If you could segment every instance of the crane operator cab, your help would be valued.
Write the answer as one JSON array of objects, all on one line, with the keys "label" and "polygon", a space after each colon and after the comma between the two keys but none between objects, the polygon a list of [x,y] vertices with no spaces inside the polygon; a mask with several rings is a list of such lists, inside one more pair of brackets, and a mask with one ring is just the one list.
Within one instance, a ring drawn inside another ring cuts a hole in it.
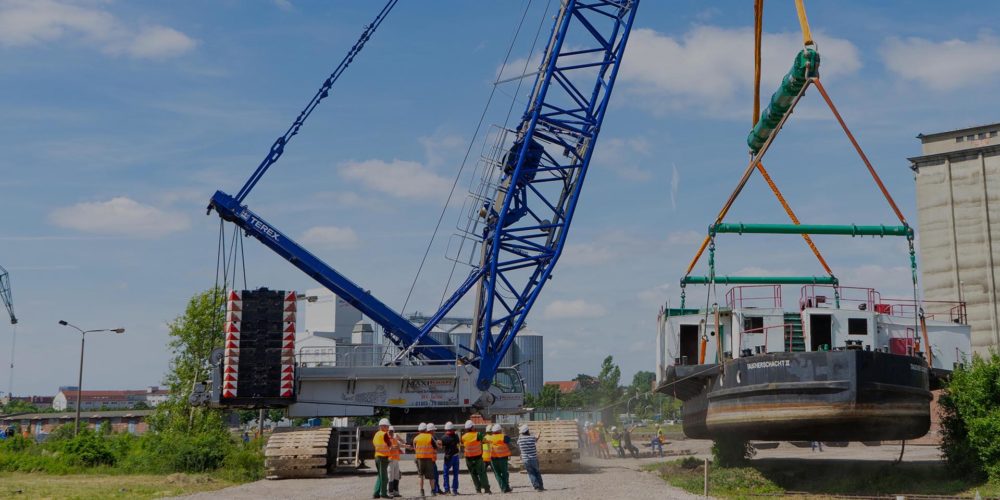
[{"label": "crane operator cab", "polygon": [[488,393],[483,395],[491,400],[488,411],[493,414],[498,414],[521,413],[524,400],[524,385],[522,377],[516,368],[499,368],[493,380],[493,384]]}]

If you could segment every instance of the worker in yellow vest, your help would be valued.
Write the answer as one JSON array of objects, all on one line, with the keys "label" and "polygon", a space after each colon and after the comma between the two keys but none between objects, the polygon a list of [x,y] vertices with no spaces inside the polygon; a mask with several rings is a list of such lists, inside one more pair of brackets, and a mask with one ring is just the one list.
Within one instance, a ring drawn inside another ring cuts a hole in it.
[{"label": "worker in yellow vest", "polygon": [[490,437],[492,434],[492,424],[487,424],[484,430],[484,437],[482,441],[484,470],[492,470],[492,463],[491,459],[492,455],[490,445],[491,442]]},{"label": "worker in yellow vest", "polygon": [[489,437],[490,443],[492,465],[495,477],[502,492],[507,493],[512,491],[509,485],[508,459],[511,454],[510,447],[511,441],[509,437],[505,436],[500,424],[494,424],[492,429],[494,433]]},{"label": "worker in yellow vest", "polygon": [[417,463],[418,474],[420,478],[420,483],[421,497],[426,496],[424,486],[425,478],[433,488],[436,478],[435,464],[437,455],[437,444],[432,433],[428,431],[429,426],[426,424],[421,424],[418,428],[419,433],[413,440],[415,455]]},{"label": "worker in yellow vest", "polygon": [[485,469],[484,456],[486,447],[484,433],[476,431],[474,424],[471,420],[467,420],[464,426],[465,432],[461,437],[461,442],[467,467],[477,493],[485,492],[491,495],[491,489]]},{"label": "worker in yellow vest", "polygon": [[391,442],[389,453],[388,480],[389,480],[388,493],[390,498],[400,497],[399,488],[399,482],[401,478],[401,474],[399,464],[402,452],[403,444],[397,436],[394,427],[390,424],[388,432]]},{"label": "worker in yellow vest", "polygon": [[392,444],[392,440],[388,433],[390,425],[389,419],[384,418],[379,421],[379,431],[376,432],[372,442],[375,450],[374,456],[377,473],[377,478],[373,494],[373,498],[393,498],[388,495],[388,471],[390,451]]}]

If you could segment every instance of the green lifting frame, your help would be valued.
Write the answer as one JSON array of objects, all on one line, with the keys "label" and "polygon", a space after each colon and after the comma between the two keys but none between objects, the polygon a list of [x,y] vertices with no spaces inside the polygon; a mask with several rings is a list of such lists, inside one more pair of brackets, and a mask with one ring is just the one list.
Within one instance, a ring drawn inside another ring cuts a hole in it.
[{"label": "green lifting frame", "polygon": [[839,280],[832,276],[715,276],[714,280],[708,276],[686,276],[681,281],[681,285],[696,284],[709,284],[713,283],[724,285],[808,285],[812,284],[819,285],[827,285],[838,286]]},{"label": "green lifting frame", "polygon": [[832,225],[810,224],[755,224],[733,223],[719,223],[709,227],[710,234],[732,233],[739,234],[796,234],[829,235],[870,236],[900,236],[912,238],[914,234],[913,229],[906,225]]}]

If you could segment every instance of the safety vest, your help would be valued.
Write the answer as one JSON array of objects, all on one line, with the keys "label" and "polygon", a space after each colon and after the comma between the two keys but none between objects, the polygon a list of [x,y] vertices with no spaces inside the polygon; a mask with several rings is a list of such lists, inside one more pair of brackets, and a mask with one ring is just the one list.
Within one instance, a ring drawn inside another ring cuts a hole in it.
[{"label": "safety vest", "polygon": [[398,438],[391,438],[391,443],[389,450],[389,459],[393,461],[399,461],[401,456],[401,450]]},{"label": "safety vest", "polygon": [[490,435],[492,458],[505,458],[511,455],[510,449],[504,441],[505,435],[501,433]]},{"label": "safety vest", "polygon": [[490,443],[492,435],[490,434],[486,434],[482,443],[482,456],[484,462],[490,462],[492,456],[491,452]]},{"label": "safety vest", "polygon": [[373,439],[373,443],[375,451],[375,457],[388,457],[390,452],[390,446],[386,444],[387,436],[387,431],[377,431]]},{"label": "safety vest", "polygon": [[464,456],[467,458],[472,458],[482,456],[484,452],[482,443],[478,439],[478,433],[473,430],[462,435],[462,440],[464,451]]},{"label": "safety vest", "polygon": [[415,455],[416,459],[436,459],[436,451],[433,445],[433,436],[429,433],[421,433],[414,439]]}]

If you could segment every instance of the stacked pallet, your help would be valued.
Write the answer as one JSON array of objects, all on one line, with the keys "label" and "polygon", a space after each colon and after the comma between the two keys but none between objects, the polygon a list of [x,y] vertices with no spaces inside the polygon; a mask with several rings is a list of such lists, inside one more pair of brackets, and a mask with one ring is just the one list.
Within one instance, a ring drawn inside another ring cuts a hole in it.
[{"label": "stacked pallet", "polygon": [[265,449],[265,466],[267,479],[301,478],[306,477],[321,477],[326,475],[330,464],[331,441],[333,434],[333,428],[317,428],[275,433],[268,439]]},{"label": "stacked pallet", "polygon": [[[537,444],[539,467],[542,473],[554,473],[577,472],[580,467],[580,445],[577,425],[575,421],[557,421],[531,421],[527,423],[532,435],[538,438]],[[519,458],[516,465],[521,465]]]}]

